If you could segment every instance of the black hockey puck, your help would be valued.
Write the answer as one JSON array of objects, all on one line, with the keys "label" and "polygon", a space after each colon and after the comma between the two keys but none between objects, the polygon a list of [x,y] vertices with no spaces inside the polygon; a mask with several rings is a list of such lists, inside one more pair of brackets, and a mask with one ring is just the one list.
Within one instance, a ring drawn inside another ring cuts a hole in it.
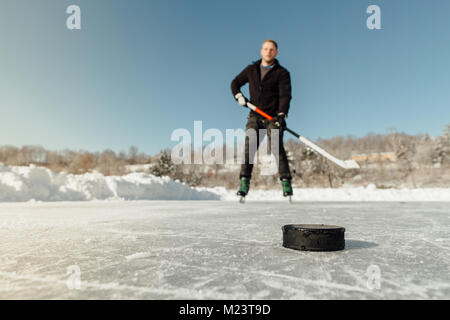
[{"label": "black hockey puck", "polygon": [[299,250],[310,251],[330,251],[343,250],[345,247],[345,240],[344,238],[345,228],[331,225],[315,224],[293,224],[289,225],[282,226],[283,236],[283,247]]}]

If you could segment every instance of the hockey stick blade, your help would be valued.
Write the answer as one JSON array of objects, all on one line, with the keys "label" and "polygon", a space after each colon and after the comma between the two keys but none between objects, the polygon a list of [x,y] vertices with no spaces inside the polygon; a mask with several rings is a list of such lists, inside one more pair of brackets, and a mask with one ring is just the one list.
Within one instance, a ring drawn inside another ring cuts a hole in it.
[{"label": "hockey stick blade", "polygon": [[318,153],[344,169],[359,169],[360,167],[356,161],[354,160],[342,160],[338,159],[327,152],[304,137],[302,136],[298,136],[298,139],[307,146],[309,147]]},{"label": "hockey stick blade", "polygon": [[348,169],[360,169],[360,167],[358,163],[354,160],[344,160],[344,162],[347,170]]}]

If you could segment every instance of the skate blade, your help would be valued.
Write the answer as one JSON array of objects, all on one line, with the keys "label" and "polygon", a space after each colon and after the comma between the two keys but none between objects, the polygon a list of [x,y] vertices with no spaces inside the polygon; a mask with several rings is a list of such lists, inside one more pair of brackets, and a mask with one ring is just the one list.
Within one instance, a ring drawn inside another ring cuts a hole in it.
[{"label": "skate blade", "polygon": [[245,202],[245,197],[244,196],[240,196],[239,202],[242,204],[246,203]]}]

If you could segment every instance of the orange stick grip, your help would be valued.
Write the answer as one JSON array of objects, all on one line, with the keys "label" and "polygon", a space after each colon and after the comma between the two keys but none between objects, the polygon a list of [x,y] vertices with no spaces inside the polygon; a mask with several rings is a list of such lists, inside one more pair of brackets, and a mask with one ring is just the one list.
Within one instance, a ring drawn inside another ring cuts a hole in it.
[{"label": "orange stick grip", "polygon": [[258,113],[269,120],[269,121],[272,120],[273,117],[272,117],[263,111],[256,107],[254,111]]}]

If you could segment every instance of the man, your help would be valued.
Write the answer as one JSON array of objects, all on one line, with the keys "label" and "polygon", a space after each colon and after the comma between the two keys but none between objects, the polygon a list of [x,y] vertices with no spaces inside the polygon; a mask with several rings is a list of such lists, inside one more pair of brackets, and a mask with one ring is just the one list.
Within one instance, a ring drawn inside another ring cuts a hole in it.
[{"label": "man", "polygon": [[[231,90],[233,95],[240,105],[245,107],[248,101],[240,91],[241,87],[249,82],[250,102],[274,118],[270,121],[264,118],[254,111],[250,111],[246,126],[246,130],[252,129],[256,131],[257,139],[256,144],[257,148],[264,137],[259,137],[259,129],[266,129],[268,135],[269,141],[274,134],[274,130],[279,130],[278,138],[279,154],[274,154],[277,159],[279,173],[284,196],[291,196],[293,193],[291,185],[291,176],[285,150],[283,144],[283,130],[286,126],[285,120],[287,116],[289,109],[291,97],[291,86],[290,75],[288,71],[280,65],[276,57],[278,53],[278,45],[274,40],[268,39],[263,42],[261,50],[261,59],[246,67],[231,83]],[[253,166],[253,161],[256,150],[249,150],[255,148],[249,148],[249,138],[247,135],[245,143],[245,163],[241,165],[240,178],[240,188],[237,194],[243,197],[247,195],[250,186],[250,182]]]}]

